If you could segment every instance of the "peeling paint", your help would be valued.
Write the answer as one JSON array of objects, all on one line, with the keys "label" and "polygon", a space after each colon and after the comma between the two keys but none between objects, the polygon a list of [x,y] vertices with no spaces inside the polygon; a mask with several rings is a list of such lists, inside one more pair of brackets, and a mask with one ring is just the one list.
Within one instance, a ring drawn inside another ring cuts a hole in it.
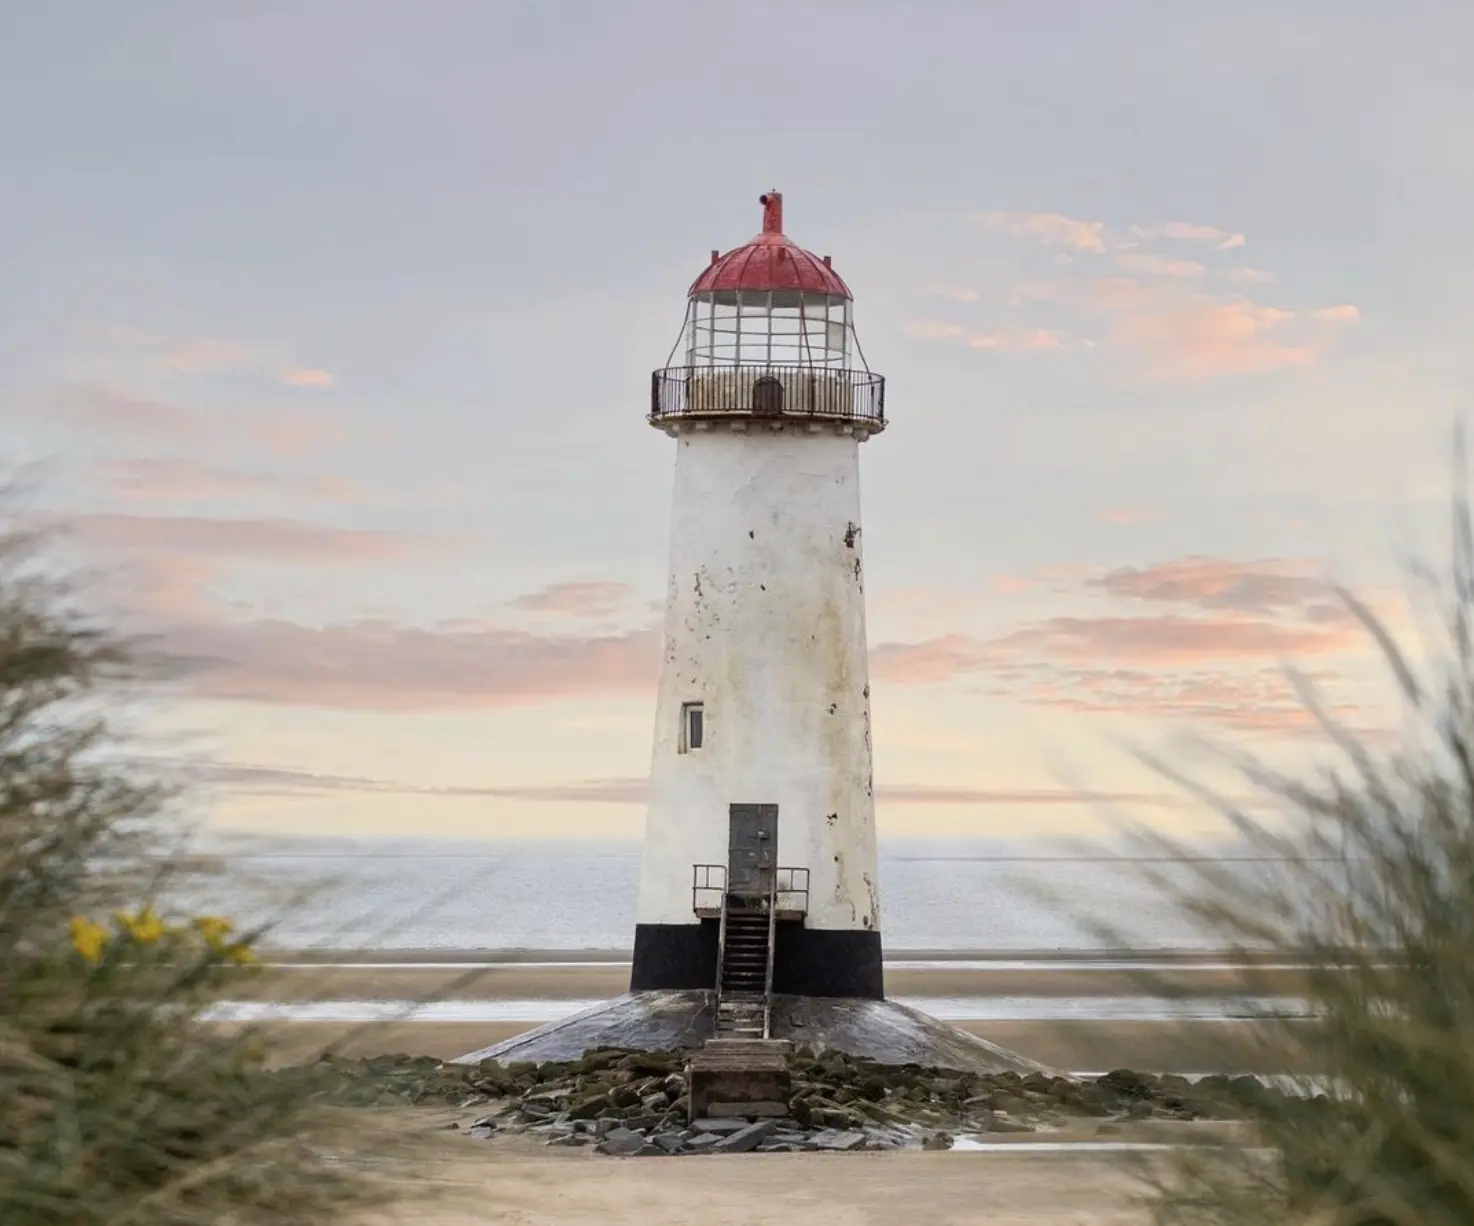
[{"label": "peeling paint", "polygon": [[[678,445],[671,531],[665,661],[658,693],[649,803],[637,921],[692,924],[691,867],[698,863],[724,863],[727,849],[727,806],[735,800],[779,805],[779,864],[811,870],[808,927],[853,930],[879,926],[863,876],[876,870],[868,679],[863,593],[857,582],[860,535],[858,441],[851,435],[713,431],[682,436]],[[696,692],[720,718],[721,737],[713,736],[700,754],[678,754],[679,705]],[[842,538],[853,553],[833,547]]]}]

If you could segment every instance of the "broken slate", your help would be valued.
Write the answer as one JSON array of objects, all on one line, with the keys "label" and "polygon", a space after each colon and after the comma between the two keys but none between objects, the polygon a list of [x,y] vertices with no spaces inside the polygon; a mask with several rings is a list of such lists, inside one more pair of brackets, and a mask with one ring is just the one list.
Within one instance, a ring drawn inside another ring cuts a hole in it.
[{"label": "broken slate", "polygon": [[717,1153],[744,1153],[753,1150],[777,1130],[773,1120],[761,1120],[744,1127],[741,1131],[733,1133],[719,1140],[713,1148]]},{"label": "broken slate", "polygon": [[646,1146],[646,1139],[637,1133],[625,1128],[614,1128],[604,1137],[599,1147],[602,1152],[616,1156],[628,1156],[637,1154]]}]

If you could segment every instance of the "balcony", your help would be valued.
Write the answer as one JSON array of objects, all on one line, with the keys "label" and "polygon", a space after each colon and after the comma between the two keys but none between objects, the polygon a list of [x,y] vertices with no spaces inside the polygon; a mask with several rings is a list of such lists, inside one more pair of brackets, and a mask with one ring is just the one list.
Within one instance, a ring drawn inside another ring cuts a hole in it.
[{"label": "balcony", "polygon": [[804,365],[765,365],[670,367],[652,373],[650,423],[665,430],[682,421],[765,421],[778,426],[805,423],[831,423],[850,427],[865,437],[885,429],[884,377],[869,371]]},{"label": "balcony", "polygon": [[[802,920],[807,913],[810,885],[809,868],[780,866],[773,870],[770,898],[780,920]],[[701,918],[720,918],[727,885],[727,866],[720,864],[697,864],[693,866],[692,891],[694,913]]]}]

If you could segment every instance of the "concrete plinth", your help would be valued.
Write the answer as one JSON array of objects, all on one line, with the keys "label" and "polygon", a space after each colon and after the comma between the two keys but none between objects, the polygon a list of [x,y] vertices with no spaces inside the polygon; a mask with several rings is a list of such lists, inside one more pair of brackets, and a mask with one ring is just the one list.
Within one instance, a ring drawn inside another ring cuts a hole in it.
[{"label": "concrete plinth", "polygon": [[748,1040],[714,1039],[694,1054],[688,1066],[688,1118],[692,1120],[715,1117],[782,1118],[789,1114],[791,1091],[791,1076],[788,1063],[793,1044],[779,1040]]},{"label": "concrete plinth", "polygon": [[[981,1073],[1056,1071],[894,1001],[815,997],[777,996],[772,1003],[772,1036],[818,1052],[831,1050],[889,1065],[915,1065]],[[625,994],[569,1018],[556,1021],[459,1058],[458,1064],[494,1060],[500,1063],[576,1061],[591,1049],[608,1048],[649,1051],[692,1050],[701,1047],[714,1033],[714,992],[642,992]]]}]

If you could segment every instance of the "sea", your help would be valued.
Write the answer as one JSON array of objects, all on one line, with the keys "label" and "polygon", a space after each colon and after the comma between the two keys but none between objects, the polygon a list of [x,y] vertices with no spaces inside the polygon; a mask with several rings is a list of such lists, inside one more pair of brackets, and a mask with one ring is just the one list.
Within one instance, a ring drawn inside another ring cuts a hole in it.
[{"label": "sea", "polygon": [[[267,924],[271,946],[303,950],[628,952],[632,941],[641,850],[639,842],[302,838],[238,841],[215,849],[212,869],[180,885],[181,903],[197,910],[230,915],[243,925]],[[1010,951],[1211,950],[1227,945],[1224,935],[1191,920],[1181,902],[1197,890],[1194,864],[1148,861],[1121,855],[1000,840],[890,840],[881,844],[879,870],[883,933],[888,957],[914,952]],[[1234,870],[1254,875],[1266,866],[1243,859]]]}]

